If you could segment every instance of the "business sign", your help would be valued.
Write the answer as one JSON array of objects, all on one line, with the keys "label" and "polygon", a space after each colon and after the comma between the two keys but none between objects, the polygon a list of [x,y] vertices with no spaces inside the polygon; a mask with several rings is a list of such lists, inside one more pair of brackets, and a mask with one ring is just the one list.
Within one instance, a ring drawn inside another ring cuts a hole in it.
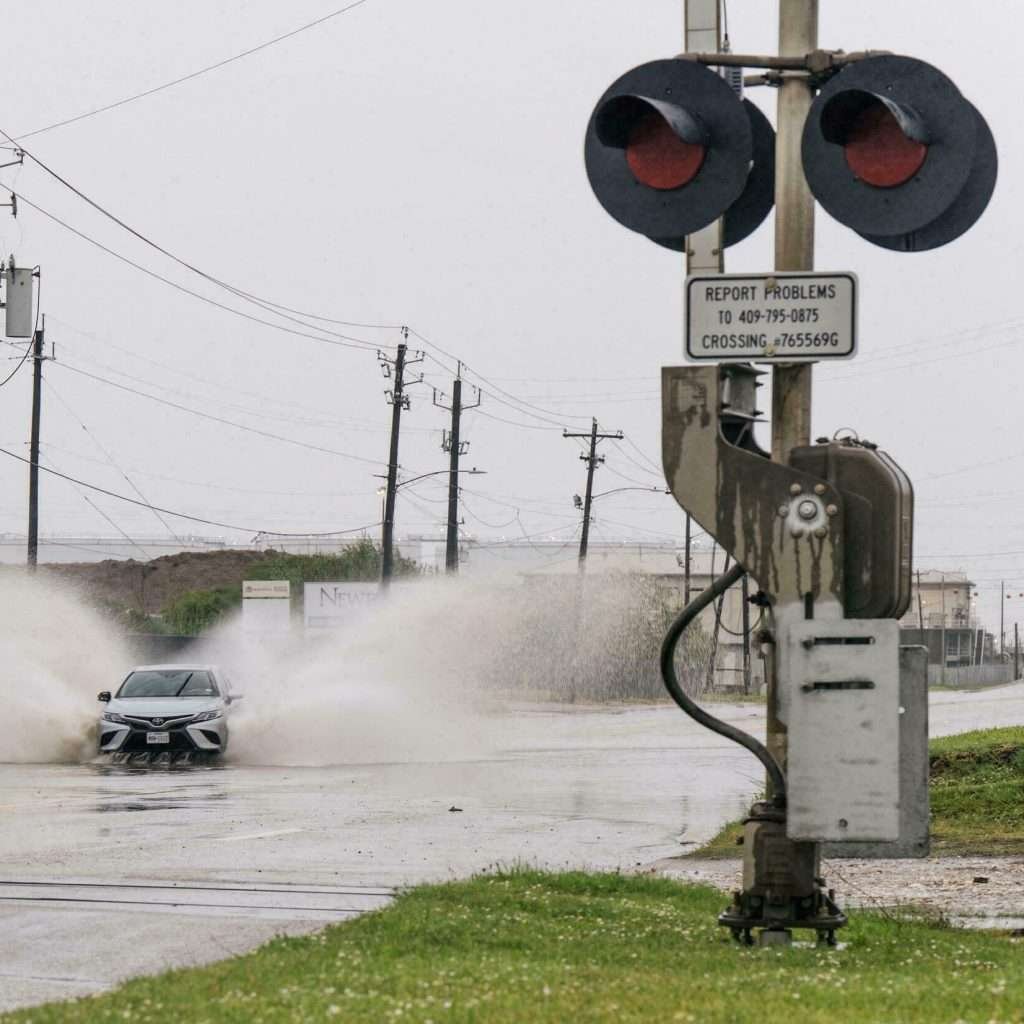
[{"label": "business sign", "polygon": [[286,580],[264,580],[250,581],[243,581],[243,589],[242,593],[243,599],[290,599],[290,582]]},{"label": "business sign", "polygon": [[336,628],[351,623],[373,609],[381,599],[380,583],[374,582],[317,582],[304,584],[304,623],[307,630]]},{"label": "business sign", "polygon": [[705,361],[761,361],[790,363],[852,357],[856,353],[857,277],[851,272],[832,274],[802,273],[774,273],[754,275],[693,275],[686,280],[685,351],[689,359]]},{"label": "business sign", "polygon": [[264,581],[243,581],[242,596],[242,624],[244,633],[263,635],[287,633],[291,627],[291,615],[290,584],[288,580]]}]

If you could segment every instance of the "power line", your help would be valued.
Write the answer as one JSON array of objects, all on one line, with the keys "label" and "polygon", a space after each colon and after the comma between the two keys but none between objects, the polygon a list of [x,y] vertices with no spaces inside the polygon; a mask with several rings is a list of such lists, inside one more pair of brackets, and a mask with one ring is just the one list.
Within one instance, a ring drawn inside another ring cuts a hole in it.
[{"label": "power line", "polygon": [[[483,411],[478,411],[478,415],[491,420],[525,429],[548,431],[559,431],[563,429],[562,425],[552,426],[519,422],[497,416],[492,413]],[[508,403],[501,403],[507,406]]]},{"label": "power line", "polygon": [[[22,150],[23,154],[28,157],[40,168],[92,208],[143,243],[194,274],[240,298],[253,304],[267,312],[301,326],[318,330],[344,341],[360,341],[341,333],[317,327],[289,314],[288,308],[269,301],[212,275],[167,249],[130,225],[87,194],[27,150]],[[350,324],[354,326],[368,327],[384,325]],[[0,134],[11,138],[1,127]]]},{"label": "power line", "polygon": [[241,52],[159,85],[108,104],[24,133],[11,141],[16,142],[48,132],[115,109],[174,87],[255,54],[304,32],[321,25],[362,5],[367,0],[354,0],[354,1],[321,17]]},{"label": "power line", "polygon": [[[224,391],[302,412],[311,412],[328,418],[330,414],[310,408],[308,404],[289,401],[266,394],[237,388],[175,367],[141,355],[127,347],[118,345],[105,337],[101,338],[51,314],[50,320],[77,334],[157,368],[220,392]],[[223,407],[249,414],[282,421],[333,429],[341,429],[378,433],[387,429],[376,422],[352,417],[312,419],[279,415],[266,411],[265,405],[256,412],[251,408],[217,400]],[[129,374],[108,365],[85,358],[85,364],[120,377],[180,396],[194,397],[194,393],[189,393]],[[435,433],[435,428],[407,427],[412,432]],[[76,352],[76,358],[82,359],[81,353]]]},{"label": "power line", "polygon": [[491,529],[505,529],[519,522],[518,509],[516,515],[506,523],[496,524],[487,521],[472,511],[460,495],[459,501],[465,513],[470,516],[474,520]]},{"label": "power line", "polygon": [[[548,417],[559,417],[573,419],[590,419],[590,416],[576,415],[565,416],[559,412],[545,409],[520,399],[516,396],[502,388],[489,378],[474,370],[452,353],[431,341],[410,326],[409,333],[430,348],[434,349],[448,358],[461,363],[461,368],[466,375],[473,376],[493,389],[492,397],[499,401],[498,395],[502,395],[523,407],[517,410],[525,414],[528,408],[545,415],[541,416],[534,415],[534,418],[541,419]],[[450,373],[456,372],[453,368],[445,364],[434,356],[430,356],[435,362]],[[562,426],[555,418],[547,421]]]},{"label": "power line", "polygon": [[[43,543],[49,547],[56,547],[102,555],[109,557],[111,551],[77,545],[48,538]],[[3,539],[5,542],[11,540],[23,541],[28,539],[26,535],[14,534],[4,534]],[[107,539],[98,537],[96,540],[101,542]]]},{"label": "power line", "polygon": [[[43,170],[89,205],[140,241],[201,278],[264,310],[300,326],[322,332],[315,335],[291,329],[226,305],[185,287],[102,244],[39,206],[18,192],[18,199],[79,237],[134,268],[176,289],[233,314],[288,333],[359,350],[375,350],[381,347],[368,341],[317,327],[280,311],[298,312],[282,305],[265,300],[209,274],[190,262],[181,258],[148,237],[108,210],[27,150],[25,154]],[[467,365],[452,353],[433,342],[414,329],[402,327],[404,334],[411,334],[429,347],[456,361],[461,370],[488,385],[493,399],[519,413],[562,429],[564,419],[589,419],[586,415],[559,413],[534,404],[518,397]],[[432,354],[432,360],[450,373],[458,375],[460,369],[454,369]],[[306,313],[299,313],[325,322],[341,324],[350,323]],[[362,325],[356,326],[393,328],[398,325]],[[0,134],[11,138],[6,132],[0,129]]]},{"label": "power line", "polygon": [[[118,252],[41,207],[20,192],[16,195],[20,201],[79,238],[130,267],[180,292],[235,316],[291,335],[341,347],[377,353],[381,346],[366,340],[324,331],[310,324],[294,321],[321,333],[312,333],[285,326],[222,303],[185,286]],[[463,363],[463,371],[488,385],[491,399],[519,413],[548,425],[544,427],[505,420],[490,413],[480,413],[488,418],[526,429],[564,429],[564,419],[585,419],[589,417],[572,414],[556,419],[551,417],[562,415],[519,400],[513,395]],[[238,296],[253,301],[266,310],[269,305],[250,298],[249,294],[210,276],[173,256],[157,244],[147,241],[150,245],[204,278]],[[408,332],[423,342],[458,362],[458,358],[409,327]],[[443,369],[451,373],[456,371],[434,355],[428,356]],[[137,237],[144,238],[112,215],[107,214]],[[92,205],[97,206],[67,182],[66,185]]]},{"label": "power line", "polygon": [[634,450],[638,454],[646,461],[659,476],[663,476],[664,472],[663,467],[650,457],[630,438],[626,436],[625,440]]},{"label": "power line", "polygon": [[916,359],[912,362],[864,370],[837,377],[824,377],[823,380],[828,383],[835,383],[862,378],[866,376],[890,373],[904,369],[912,369],[916,371],[921,367],[941,362],[975,356],[981,353],[1006,347],[1011,345],[1018,346],[1022,343],[1020,338],[1012,338],[992,345],[948,354],[929,359]]},{"label": "power line", "polygon": [[[382,426],[354,425],[350,422],[339,420],[306,418],[286,415],[235,403],[220,401],[216,399],[205,399],[205,401],[213,401],[224,408],[262,419],[332,430],[340,428],[353,431],[379,433],[387,429]],[[135,376],[101,363],[86,359],[85,364],[137,384],[141,384],[172,395],[195,398],[200,396],[147,379]],[[253,395],[269,403],[276,402],[272,397]],[[420,428],[422,432],[436,432],[427,428]],[[214,390],[220,390],[220,385],[214,385]]]},{"label": "power line", "polygon": [[2,387],[11,381],[23,367],[32,351],[32,344],[27,345],[21,358],[17,363],[13,370],[0,382],[0,387]]},{"label": "power line", "polygon": [[640,471],[655,477],[660,480],[664,480],[664,474],[662,470],[655,470],[648,467],[639,462],[623,449],[621,445],[613,441],[613,445],[623,458]]},{"label": "power line", "polygon": [[14,193],[23,204],[30,207],[76,236],[116,259],[152,278],[174,289],[231,314],[291,335],[306,338],[323,343],[362,351],[377,352],[381,346],[363,339],[344,336],[325,337],[323,333],[317,334],[301,331],[258,317],[222,303],[176,282],[125,256],[91,237],[33,202],[21,193]]},{"label": "power line", "polygon": [[[263,489],[244,488],[205,481],[192,481],[155,473],[135,466],[129,466],[131,470],[139,475],[184,486],[224,491],[234,493],[266,496],[320,498],[365,497],[375,493],[374,491],[339,492],[311,492],[292,489],[286,491]],[[48,450],[54,450],[97,465],[107,465],[104,460],[47,442],[44,447]]]},{"label": "power line", "polygon": [[[117,523],[107,512],[102,509],[77,485],[73,485],[81,498],[126,540],[141,552],[147,561],[151,560],[153,556],[148,552]],[[46,459],[57,469],[48,453]],[[174,537],[172,532],[172,537],[180,543],[180,538]]]},{"label": "power line", "polygon": [[[49,391],[72,417],[105,457],[110,465],[116,470],[129,485],[139,498],[148,503],[148,499],[127,474],[117,463],[106,448],[86,425],[48,380],[44,379],[44,383]],[[178,537],[168,522],[158,512],[154,511],[154,515],[175,542],[182,542],[182,538]]]},{"label": "power line", "polygon": [[[365,531],[381,525],[377,522],[345,530],[318,532],[285,532],[261,529],[215,521],[158,506],[129,497],[60,472],[49,467],[39,466],[40,470],[54,476],[90,490],[133,505],[205,525],[247,533],[281,537],[306,537],[313,538],[339,536]],[[0,453],[28,465],[30,460],[6,449],[0,447]]]},{"label": "power line", "polygon": [[107,379],[71,365],[65,362],[56,364],[64,369],[117,389],[190,414],[260,436],[307,449],[348,459],[376,466],[383,464],[378,460],[312,444],[249,426],[167,400]]}]

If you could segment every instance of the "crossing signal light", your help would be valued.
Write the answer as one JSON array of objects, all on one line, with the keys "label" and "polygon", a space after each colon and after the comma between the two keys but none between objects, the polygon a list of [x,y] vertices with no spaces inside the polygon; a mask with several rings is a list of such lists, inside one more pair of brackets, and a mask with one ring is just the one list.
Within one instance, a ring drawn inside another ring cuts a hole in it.
[{"label": "crossing signal light", "polygon": [[774,131],[754,105],[740,99],[723,78],[705,66],[683,59],[666,59],[643,64],[624,74],[608,89],[595,108],[586,132],[585,163],[591,187],[605,210],[626,227],[674,250],[685,249],[685,236],[724,216],[723,245],[734,244],[752,232],[767,215],[774,201]]},{"label": "crossing signal light", "polygon": [[982,214],[994,190],[998,162],[994,139],[983,117],[940,70],[922,61],[904,56],[873,56],[849,64],[826,83],[810,108],[801,141],[804,173],[815,197],[830,214],[874,244],[901,252],[925,251],[948,243],[969,229]]}]

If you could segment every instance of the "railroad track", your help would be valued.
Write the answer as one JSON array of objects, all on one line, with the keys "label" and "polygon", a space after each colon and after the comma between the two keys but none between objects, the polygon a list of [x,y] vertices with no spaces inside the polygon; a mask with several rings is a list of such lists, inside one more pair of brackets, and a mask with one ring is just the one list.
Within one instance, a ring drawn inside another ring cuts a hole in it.
[{"label": "railroad track", "polygon": [[344,920],[387,905],[395,894],[391,888],[370,886],[304,887],[240,883],[217,885],[200,883],[144,882],[133,883],[96,881],[30,880],[0,880],[0,910],[6,907],[34,907],[38,909],[79,909],[83,910],[241,917],[284,920],[333,921]]}]

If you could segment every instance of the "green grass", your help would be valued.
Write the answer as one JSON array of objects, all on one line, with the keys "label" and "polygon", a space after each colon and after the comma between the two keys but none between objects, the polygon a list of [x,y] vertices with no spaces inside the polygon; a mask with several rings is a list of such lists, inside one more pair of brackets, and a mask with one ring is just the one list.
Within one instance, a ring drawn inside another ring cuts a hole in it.
[{"label": "green grass", "polygon": [[206,967],[132,981],[112,993],[22,1011],[0,1018],[7,1022],[238,1022],[569,1022],[829,1022],[1024,1022],[1024,977],[1019,940],[860,913],[843,935],[845,948],[750,949],[736,945],[714,921],[725,900],[720,892],[657,878],[523,871],[412,890],[390,907],[307,937],[275,940],[251,954]]},{"label": "green grass", "polygon": [[[932,853],[938,855],[1024,855],[1024,727],[1011,727],[975,731],[931,740],[929,745]],[[742,834],[741,822],[729,822],[704,846],[687,856],[725,860],[740,856],[741,849],[737,842]]]},{"label": "green grass", "polygon": [[1024,854],[1024,727],[976,731],[931,741],[930,764],[933,848],[937,853],[958,854]]}]

